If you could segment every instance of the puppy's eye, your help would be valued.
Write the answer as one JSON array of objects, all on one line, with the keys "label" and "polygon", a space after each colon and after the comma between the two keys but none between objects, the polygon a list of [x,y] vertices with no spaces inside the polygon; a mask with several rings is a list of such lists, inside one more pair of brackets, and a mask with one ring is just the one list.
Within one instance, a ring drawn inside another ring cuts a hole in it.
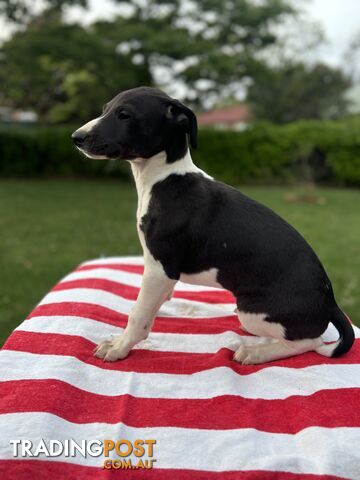
[{"label": "puppy's eye", "polygon": [[126,120],[131,118],[130,114],[126,113],[128,112],[122,111],[120,111],[117,113],[117,117],[122,120]]}]

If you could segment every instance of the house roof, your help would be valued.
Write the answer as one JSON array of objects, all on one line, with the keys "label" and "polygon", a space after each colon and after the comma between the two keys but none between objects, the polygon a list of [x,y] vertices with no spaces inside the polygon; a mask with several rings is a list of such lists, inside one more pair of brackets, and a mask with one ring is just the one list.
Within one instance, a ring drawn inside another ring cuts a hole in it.
[{"label": "house roof", "polygon": [[233,106],[224,108],[216,109],[203,113],[198,116],[198,121],[199,125],[213,125],[220,124],[233,125],[239,123],[245,123],[249,121],[251,117],[249,107],[245,104],[241,104]]}]

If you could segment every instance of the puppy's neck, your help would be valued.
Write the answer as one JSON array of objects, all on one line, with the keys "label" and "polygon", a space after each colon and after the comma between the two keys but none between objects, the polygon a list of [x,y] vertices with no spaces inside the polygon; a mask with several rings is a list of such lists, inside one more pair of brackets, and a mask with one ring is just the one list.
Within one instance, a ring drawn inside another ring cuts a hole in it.
[{"label": "puppy's neck", "polygon": [[173,174],[183,175],[187,173],[203,173],[193,162],[189,151],[188,149],[184,157],[172,163],[167,163],[167,156],[165,151],[160,152],[152,157],[145,159],[141,158],[133,160],[130,162],[139,198],[144,192],[144,190],[149,191],[154,184],[163,180],[170,175]]},{"label": "puppy's neck", "polygon": [[137,216],[137,223],[140,240],[145,250],[145,242],[140,227],[141,220],[147,211],[150,203],[151,192],[153,185],[165,179],[170,175],[175,174],[180,175],[184,175],[188,173],[198,173],[208,176],[193,163],[189,150],[188,149],[184,157],[172,163],[167,163],[167,153],[163,151],[147,159],[140,158],[130,161],[133,174],[135,180],[138,197]]}]

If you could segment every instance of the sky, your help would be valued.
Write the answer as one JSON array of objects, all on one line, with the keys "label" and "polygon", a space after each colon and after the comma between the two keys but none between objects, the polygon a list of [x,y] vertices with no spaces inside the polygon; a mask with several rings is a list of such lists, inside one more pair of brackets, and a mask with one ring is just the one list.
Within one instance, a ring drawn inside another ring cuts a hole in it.
[{"label": "sky", "polygon": [[[316,52],[316,56],[320,59],[332,65],[339,65],[342,60],[344,52],[348,46],[351,39],[355,33],[360,31],[360,0],[293,0],[296,5],[301,3],[306,14],[307,18],[320,22],[324,29],[328,42],[324,45]],[[69,18],[89,22],[97,18],[111,18],[119,8],[110,0],[89,0],[90,6],[90,11],[84,14],[84,11],[78,8],[72,8],[69,14]],[[8,36],[10,30],[8,25],[4,22],[0,22],[0,39]],[[33,3],[37,3],[42,0],[33,0]]]},{"label": "sky", "polygon": [[352,37],[358,32],[360,32],[360,0],[313,0],[308,2],[305,9],[313,19],[319,21],[324,27],[326,36],[329,42],[321,48],[318,53],[319,57],[332,65],[336,65],[340,63],[344,52],[347,48]]}]

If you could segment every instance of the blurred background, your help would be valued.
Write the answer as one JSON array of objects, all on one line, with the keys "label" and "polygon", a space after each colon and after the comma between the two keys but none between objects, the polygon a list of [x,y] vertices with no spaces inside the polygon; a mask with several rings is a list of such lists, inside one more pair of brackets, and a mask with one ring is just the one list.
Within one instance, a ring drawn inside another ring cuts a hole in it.
[{"label": "blurred background", "polygon": [[136,195],[127,164],[114,161],[95,161],[82,157],[73,147],[69,134],[83,123],[100,114],[104,104],[120,91],[142,85],[157,86],[191,106],[197,113],[200,127],[198,151],[193,152],[195,162],[214,176],[240,188],[247,194],[271,207],[295,226],[311,244],[324,264],[333,283],[338,301],[355,323],[360,323],[359,277],[360,131],[360,2],[354,0],[0,0],[0,339],[1,343],[57,280],[84,260],[100,256],[141,254],[135,227]]}]

